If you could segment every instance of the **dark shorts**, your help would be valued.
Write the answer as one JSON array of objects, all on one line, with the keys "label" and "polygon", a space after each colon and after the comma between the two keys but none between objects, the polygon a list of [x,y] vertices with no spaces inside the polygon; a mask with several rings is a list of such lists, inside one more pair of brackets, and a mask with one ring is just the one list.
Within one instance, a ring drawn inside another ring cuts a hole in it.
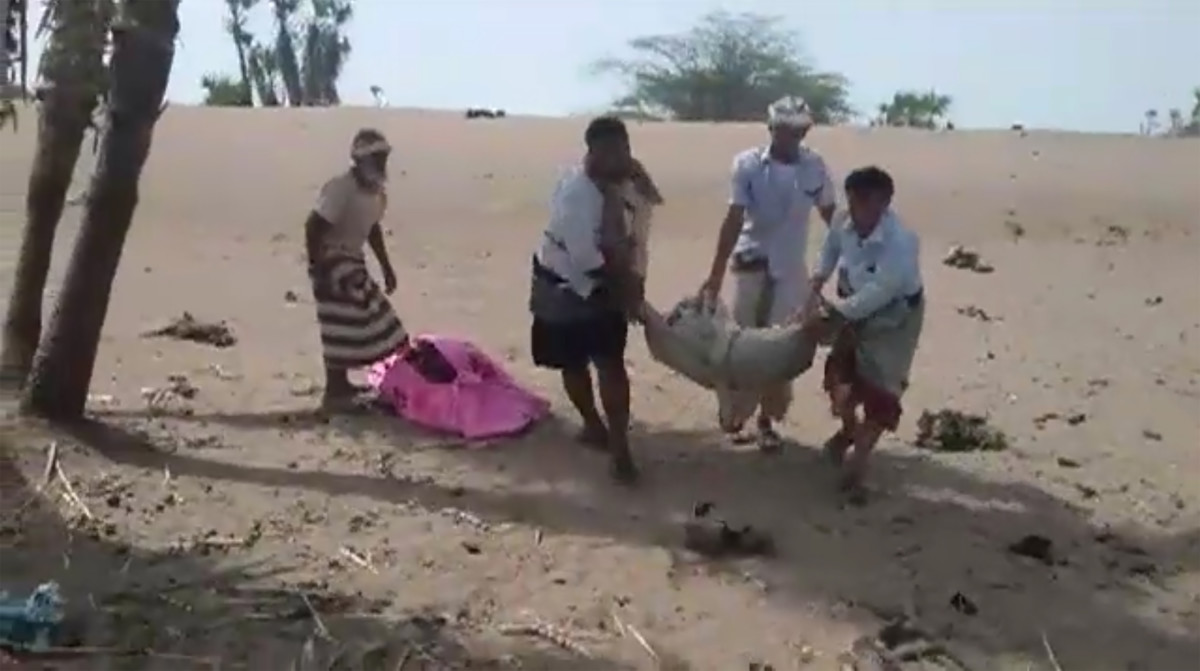
[{"label": "dark shorts", "polygon": [[623,360],[627,344],[628,322],[623,314],[615,311],[604,311],[583,320],[564,322],[551,322],[534,317],[531,329],[531,352],[535,364],[540,367],[558,370],[572,370],[584,368],[589,364]]},{"label": "dark shorts", "polygon": [[844,385],[849,387],[850,396],[847,402],[854,408],[862,407],[864,420],[871,422],[888,431],[896,431],[903,411],[901,398],[877,386],[859,374],[857,370],[857,357],[852,335],[844,330],[833,345],[824,365],[823,387],[832,399],[837,387]]}]

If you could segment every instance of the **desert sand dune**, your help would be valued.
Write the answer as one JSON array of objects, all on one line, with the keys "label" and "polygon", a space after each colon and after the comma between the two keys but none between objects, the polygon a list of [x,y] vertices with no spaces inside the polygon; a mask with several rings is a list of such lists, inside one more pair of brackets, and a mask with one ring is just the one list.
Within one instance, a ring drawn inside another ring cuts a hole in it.
[{"label": "desert sand dune", "polygon": [[[882,445],[874,475],[882,492],[866,509],[838,509],[830,473],[814,448],[834,429],[814,373],[802,379],[785,434],[798,443],[776,458],[721,442],[712,398],[650,361],[637,337],[633,349],[635,445],[648,481],[632,495],[608,483],[603,460],[574,448],[560,424],[574,422],[552,376],[533,369],[527,351],[527,259],[544,223],[546,202],[557,171],[580,154],[585,120],[521,118],[469,123],[455,113],[364,109],[244,111],[172,107],[161,120],[115,291],[93,384],[99,418],[154,444],[151,449],[130,438],[64,456],[81,494],[138,558],[203,535],[257,539],[253,545],[217,548],[207,560],[223,567],[256,561],[281,573],[263,583],[314,581],[386,601],[385,615],[421,608],[459,614],[459,625],[502,653],[515,642],[494,636],[497,624],[521,619],[523,610],[579,634],[603,665],[531,655],[524,668],[652,668],[641,647],[616,633],[607,612],[614,607],[664,655],[679,656],[696,669],[745,669],[751,661],[834,669],[838,653],[889,615],[914,609],[925,625],[995,668],[1049,668],[1042,633],[1065,670],[1194,668],[1200,642],[1200,142],[1075,134],[819,128],[810,140],[839,175],[864,164],[881,164],[897,178],[899,212],[922,237],[929,311],[902,432]],[[519,441],[474,448],[455,447],[380,417],[319,424],[304,417],[321,360],[303,263],[303,220],[321,181],[343,165],[350,137],[361,125],[382,129],[394,144],[388,239],[401,281],[394,301],[411,330],[465,334],[505,360],[513,373],[551,398],[561,419]],[[725,198],[731,156],[766,136],[756,125],[646,124],[632,126],[635,151],[649,167],[668,201],[656,219],[649,296],[663,305],[696,288],[707,267]],[[680,549],[679,524],[698,501],[776,534],[781,556],[759,562],[700,564]],[[911,447],[917,414],[946,406],[989,415],[1014,444],[1000,453],[936,454]],[[35,125],[30,115],[18,135],[0,135],[0,265],[14,255]],[[240,342],[225,350],[139,338],[142,331],[183,311],[232,324]],[[47,530],[1,548],[5,584],[38,580],[58,535]],[[200,390],[186,405],[151,417],[139,392],[183,374]],[[1031,533],[1052,539],[1058,561],[1050,566],[1013,555],[1006,547]],[[112,558],[76,563],[55,573],[69,589],[125,564]],[[986,275],[948,267],[940,259],[951,245],[970,246],[996,270]],[[52,289],[69,252],[80,208],[65,216]],[[41,454],[23,451],[19,461],[34,482],[40,478]],[[108,506],[102,482],[121,482],[120,503]],[[373,572],[338,554],[344,545],[371,561]],[[950,605],[957,592],[979,608],[970,616]],[[279,664],[262,646],[258,663]]]}]

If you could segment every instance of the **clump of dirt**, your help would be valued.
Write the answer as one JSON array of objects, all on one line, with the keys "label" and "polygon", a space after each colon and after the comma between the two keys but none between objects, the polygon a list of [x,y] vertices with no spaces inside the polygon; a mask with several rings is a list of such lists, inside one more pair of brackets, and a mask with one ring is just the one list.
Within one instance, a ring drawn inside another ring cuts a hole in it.
[{"label": "clump of dirt", "polygon": [[907,669],[917,669],[951,671],[968,671],[971,667],[958,654],[914,622],[903,618],[885,624],[874,636],[868,635],[856,639],[849,650],[838,657],[839,668],[857,671],[903,671]]},{"label": "clump of dirt", "polygon": [[180,317],[174,320],[164,327],[144,333],[142,337],[164,337],[209,345],[218,348],[226,348],[234,346],[238,341],[224,321],[213,323],[200,321],[188,312],[184,312]]},{"label": "clump of dirt", "polygon": [[918,420],[918,433],[916,443],[918,447],[943,452],[1003,451],[1009,447],[1009,440],[1004,432],[990,425],[986,417],[962,412],[950,409],[943,409],[935,412],[924,411]]},{"label": "clump of dirt", "polygon": [[992,273],[994,269],[992,266],[982,261],[979,253],[957,245],[950,248],[943,259],[943,264],[955,268],[967,270],[982,274]]}]

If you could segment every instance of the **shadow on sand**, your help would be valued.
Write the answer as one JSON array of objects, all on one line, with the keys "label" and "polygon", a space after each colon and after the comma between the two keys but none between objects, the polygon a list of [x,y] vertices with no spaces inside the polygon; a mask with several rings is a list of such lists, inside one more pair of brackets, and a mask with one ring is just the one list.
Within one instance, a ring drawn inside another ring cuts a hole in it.
[{"label": "shadow on sand", "polygon": [[[839,509],[832,494],[830,474],[814,448],[796,447],[775,458],[720,446],[713,432],[649,432],[637,438],[649,480],[633,493],[607,483],[598,457],[563,448],[564,428],[554,423],[504,450],[453,451],[477,469],[501,471],[519,481],[576,480],[575,496],[453,487],[386,472],[376,476],[238,465],[165,450],[143,435],[121,427],[144,421],[137,413],[111,415],[76,428],[74,436],[114,462],[210,479],[306,489],[332,496],[357,495],[385,502],[414,502],[432,511],[451,504],[489,521],[526,522],[554,532],[590,535],[626,543],[673,548],[680,545],[679,521],[702,497],[731,519],[752,522],[775,533],[779,558],[707,567],[743,573],[749,564],[768,589],[768,597],[794,608],[833,604],[870,625],[902,613],[916,614],[927,628],[962,644],[959,650],[980,668],[1003,668],[1020,659],[1020,668],[1048,667],[1044,641],[1051,641],[1063,669],[1146,669],[1191,668],[1200,652],[1200,636],[1185,623],[1196,616],[1188,603],[1154,622],[1143,614],[1143,602],[1170,596],[1173,578],[1200,568],[1200,532],[1155,536],[1133,529],[1096,528],[1083,509],[1027,484],[982,481],[936,459],[904,448],[880,451],[875,468],[884,490],[866,507]],[[181,426],[215,423],[243,431],[344,431],[364,445],[391,446],[433,440],[384,418],[364,418],[330,428],[323,419],[301,412],[160,417]],[[1052,540],[1054,556],[1041,562],[1012,554],[1008,546],[1031,533]]]},{"label": "shadow on sand", "polygon": [[[383,671],[429,671],[453,668],[617,670],[631,668],[619,662],[574,655],[549,645],[513,643],[521,639],[503,638],[501,647],[488,648],[468,622],[443,613],[403,613],[364,596],[332,593],[324,584],[299,582],[280,589],[280,576],[287,568],[270,570],[258,565],[231,565],[203,547],[173,547],[154,552],[117,540],[117,530],[88,519],[86,513],[59,500],[65,487],[53,475],[44,482],[32,482],[26,473],[41,472],[45,442],[61,433],[0,418],[0,546],[2,587],[19,596],[45,580],[57,580],[68,600],[68,620],[58,647],[48,653],[12,655],[0,649],[0,668],[16,660],[16,668],[101,671],[108,669],[170,671],[237,669]],[[113,429],[92,425],[75,429],[117,459],[123,450],[154,459],[154,451]]]}]

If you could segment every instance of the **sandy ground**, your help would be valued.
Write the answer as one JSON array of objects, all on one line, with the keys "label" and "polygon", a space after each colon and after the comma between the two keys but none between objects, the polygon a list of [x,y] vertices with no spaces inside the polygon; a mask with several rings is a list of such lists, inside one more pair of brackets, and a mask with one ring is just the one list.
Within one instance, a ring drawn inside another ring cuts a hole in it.
[{"label": "sandy ground", "polygon": [[[367,110],[234,111],[170,108],[160,125],[107,322],[94,382],[96,427],[59,440],[60,464],[95,520],[88,521],[54,478],[41,494],[45,430],[8,422],[0,533],[0,582],[16,591],[53,577],[87,621],[93,644],[156,651],[110,668],[218,668],[162,655],[223,656],[226,668],[286,668],[312,631],[330,630],[323,649],[375,647],[380,669],[471,668],[638,669],[838,668],[837,654],[896,614],[909,613],[978,668],[1033,669],[1065,669],[1185,669],[1200,659],[1200,220],[1200,143],[1186,141],[1039,133],[818,129],[810,140],[839,174],[869,162],[885,166],[898,178],[898,208],[922,237],[929,311],[904,425],[876,457],[877,498],[862,509],[838,507],[830,472],[814,449],[834,429],[814,373],[802,378],[786,432],[797,443],[777,458],[722,443],[711,398],[650,361],[638,337],[631,350],[637,452],[648,481],[632,493],[608,483],[602,458],[580,451],[567,438],[574,421],[552,376],[534,369],[527,354],[526,274],[556,171],[580,152],[583,120],[465,121],[453,114]],[[468,448],[379,417],[323,423],[311,416],[320,355],[302,259],[302,220],[322,179],[341,166],[350,134],[365,124],[383,129],[396,145],[388,237],[401,280],[395,302],[412,330],[465,334],[508,363],[513,374],[553,399],[557,418],[526,439]],[[708,264],[734,152],[763,140],[759,127],[663,124],[634,127],[635,150],[651,168],[668,201],[656,221],[649,295],[663,306],[696,287]],[[781,547],[777,559],[704,562],[682,549],[680,525],[703,500],[731,519],[771,531]],[[1000,453],[936,454],[911,447],[919,411],[947,406],[987,414],[1014,445]],[[19,135],[0,135],[0,265],[14,256],[35,125],[28,115]],[[225,350],[138,336],[182,311],[232,324],[240,342]],[[139,394],[183,374],[200,390],[196,398],[153,416]],[[543,621],[587,650],[588,658],[503,627]],[[977,250],[996,272],[982,275],[942,265],[942,254],[954,243]],[[1006,547],[1031,533],[1051,539],[1056,557],[1049,565],[1014,555]],[[52,286],[65,263],[81,209],[67,210]],[[108,668],[109,658],[94,652],[57,668]],[[656,668],[632,629],[659,652]]]}]

